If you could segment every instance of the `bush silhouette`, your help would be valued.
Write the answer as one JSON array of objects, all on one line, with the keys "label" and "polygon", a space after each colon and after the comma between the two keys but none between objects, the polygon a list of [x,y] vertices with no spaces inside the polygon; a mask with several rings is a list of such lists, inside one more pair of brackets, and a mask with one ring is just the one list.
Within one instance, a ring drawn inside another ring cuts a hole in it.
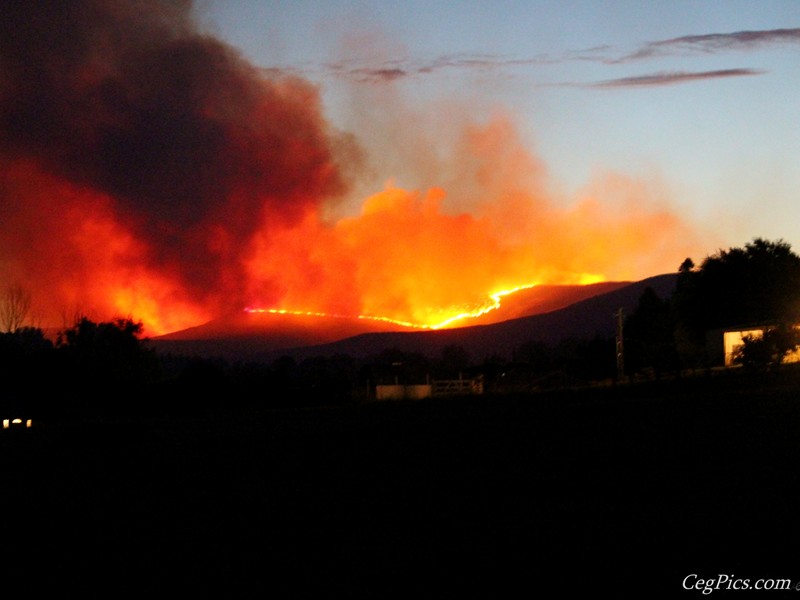
[{"label": "bush silhouette", "polygon": [[59,333],[56,343],[56,348],[59,355],[59,365],[67,394],[75,398],[95,399],[102,394],[108,401],[108,406],[112,406],[115,400],[123,400],[140,391],[144,385],[157,380],[160,365],[153,349],[147,348],[141,339],[142,324],[126,318],[119,318],[112,321],[96,323],[83,316],[70,328]]}]

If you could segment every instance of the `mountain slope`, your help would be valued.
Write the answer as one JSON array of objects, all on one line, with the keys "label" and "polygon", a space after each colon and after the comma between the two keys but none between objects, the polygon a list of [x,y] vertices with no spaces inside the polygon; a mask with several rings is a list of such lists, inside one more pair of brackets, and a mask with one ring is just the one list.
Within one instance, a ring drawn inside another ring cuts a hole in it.
[{"label": "mountain slope", "polygon": [[634,309],[642,292],[649,286],[661,297],[671,295],[677,276],[668,273],[636,282],[613,282],[588,286],[543,286],[524,291],[507,298],[493,317],[537,312],[501,321],[443,330],[414,330],[376,321],[352,318],[262,314],[243,314],[152,340],[151,344],[161,352],[221,357],[230,360],[271,361],[280,356],[305,357],[344,354],[359,358],[371,356],[389,347],[437,357],[447,345],[460,345],[474,358],[492,355],[507,356],[519,345],[534,340],[550,343],[572,338],[589,339],[595,336],[613,336],[616,324],[614,314],[620,307],[628,314]]},{"label": "mountain slope", "polygon": [[493,324],[434,331],[389,332],[364,334],[331,343],[282,351],[281,354],[301,358],[310,356],[343,354],[359,358],[366,358],[390,347],[407,352],[418,352],[431,357],[439,356],[445,347],[453,345],[461,346],[475,359],[494,355],[509,357],[514,348],[529,341],[539,341],[550,344],[570,339],[591,339],[596,336],[614,337],[616,329],[615,313],[621,308],[626,315],[632,312],[645,288],[650,287],[661,297],[669,296],[674,289],[677,275],[666,274],[626,285],[614,290],[579,301],[561,309]]},{"label": "mountain slope", "polygon": [[373,320],[356,318],[264,313],[248,313],[244,311],[192,328],[151,339],[150,344],[160,352],[208,357],[220,357],[231,360],[241,360],[256,359],[263,354],[287,348],[301,347],[333,342],[362,334],[406,329],[399,326]]}]

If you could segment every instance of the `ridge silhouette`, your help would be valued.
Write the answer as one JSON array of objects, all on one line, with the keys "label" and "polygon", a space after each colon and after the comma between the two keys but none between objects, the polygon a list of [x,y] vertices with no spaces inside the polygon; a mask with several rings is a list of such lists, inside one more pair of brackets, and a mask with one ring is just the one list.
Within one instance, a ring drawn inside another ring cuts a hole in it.
[{"label": "ridge silhouette", "polygon": [[439,355],[444,347],[457,344],[475,356],[487,354],[506,355],[516,346],[531,341],[557,343],[566,339],[590,339],[599,335],[613,335],[615,324],[613,313],[620,308],[627,312],[632,311],[645,288],[650,287],[661,297],[671,295],[678,275],[670,273],[655,276],[635,282],[610,282],[581,286],[540,286],[505,298],[500,308],[460,327],[437,330],[419,330],[362,319],[307,317],[291,315],[255,315],[242,313],[207,323],[191,329],[153,338],[150,344],[161,352],[183,353],[234,360],[273,360],[281,355],[301,359],[311,356],[345,354],[356,358],[369,356],[389,347],[430,356]]}]

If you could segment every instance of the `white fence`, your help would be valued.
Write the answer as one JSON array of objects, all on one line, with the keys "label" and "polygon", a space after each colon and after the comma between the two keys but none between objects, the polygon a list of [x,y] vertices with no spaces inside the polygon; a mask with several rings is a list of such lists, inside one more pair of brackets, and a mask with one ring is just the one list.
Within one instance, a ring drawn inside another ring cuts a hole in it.
[{"label": "white fence", "polygon": [[435,380],[428,384],[401,385],[403,384],[376,385],[375,396],[377,400],[421,399],[434,396],[435,397],[453,395],[483,394],[483,381],[481,377],[477,379],[439,380]]},{"label": "white fence", "polygon": [[475,394],[483,394],[483,383],[482,379],[459,379],[457,380],[441,380],[432,382],[432,396]]}]

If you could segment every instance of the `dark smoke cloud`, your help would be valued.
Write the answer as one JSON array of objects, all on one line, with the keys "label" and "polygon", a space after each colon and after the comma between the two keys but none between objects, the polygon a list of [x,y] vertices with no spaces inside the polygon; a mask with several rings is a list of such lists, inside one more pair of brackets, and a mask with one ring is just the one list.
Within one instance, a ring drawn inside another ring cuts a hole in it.
[{"label": "dark smoke cloud", "polygon": [[[178,270],[191,286],[199,291],[219,284],[218,271],[235,267],[242,243],[268,214],[275,219],[292,219],[307,203],[316,203],[341,193],[346,185],[336,161],[335,141],[321,117],[317,89],[294,77],[270,78],[242,59],[235,50],[195,27],[191,2],[105,0],[0,2],[0,159],[32,161],[51,175],[112,197],[119,218],[152,246],[152,261]],[[209,238],[211,229],[216,231],[214,249]],[[219,244],[220,235],[236,244]]]},{"label": "dark smoke cloud", "polygon": [[766,71],[743,68],[698,72],[672,72],[658,73],[614,79],[590,84],[589,87],[604,88],[634,87],[647,86],[661,86],[707,79],[759,75]]}]

